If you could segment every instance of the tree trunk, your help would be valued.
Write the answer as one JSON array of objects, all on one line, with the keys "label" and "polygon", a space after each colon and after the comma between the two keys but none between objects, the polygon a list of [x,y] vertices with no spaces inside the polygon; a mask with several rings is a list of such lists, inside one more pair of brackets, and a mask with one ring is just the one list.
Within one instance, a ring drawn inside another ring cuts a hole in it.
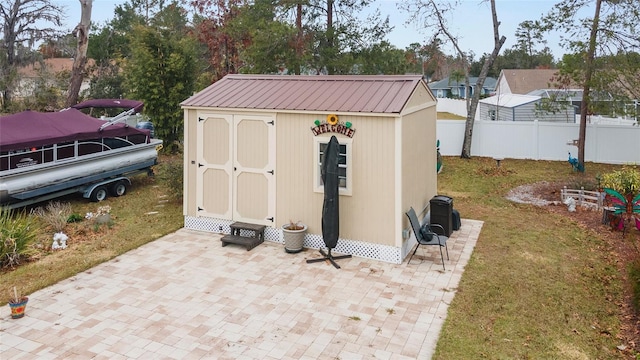
[{"label": "tree trunk", "polygon": [[583,87],[583,93],[581,105],[578,150],[578,169],[581,173],[585,171],[584,162],[586,131],[586,119],[590,101],[589,97],[590,91],[590,86],[593,70],[593,66],[595,55],[596,40],[597,36],[597,31],[599,24],[599,17],[601,6],[601,0],[597,0],[596,3],[595,13],[592,24],[588,51],[586,55],[585,64],[586,68],[585,73],[585,77]]},{"label": "tree trunk", "polygon": [[87,61],[86,55],[88,47],[88,36],[91,20],[92,0],[79,0],[82,7],[81,20],[74,30],[74,35],[78,38],[77,52],[72,69],[70,83],[65,106],[69,107],[76,104],[78,100],[79,93],[85,73],[85,69]]},{"label": "tree trunk", "polygon": [[302,23],[303,7],[300,1],[297,5],[296,14],[296,27],[297,31],[296,46],[296,58],[297,56],[296,62],[299,62],[295,66],[295,74],[300,75],[301,73],[301,66],[300,62],[302,58],[303,52],[303,32]]},{"label": "tree trunk", "polygon": [[[334,57],[332,56],[335,55],[335,52],[334,45],[335,47],[334,34],[333,16],[334,8],[333,10],[334,4],[334,0],[327,0],[327,46],[329,50],[330,57]],[[330,76],[335,73],[335,67],[333,61],[327,61],[330,59],[325,59],[325,63],[331,64],[327,66],[327,72]],[[330,60],[334,60],[333,58]]]},{"label": "tree trunk", "polygon": [[[2,74],[4,77],[5,87],[2,91],[2,106],[4,110],[8,109],[12,101],[12,97],[15,86],[14,80],[12,78],[16,68],[15,53],[15,39],[17,36],[11,27],[5,26],[3,28],[3,44],[6,49],[6,65],[2,70]],[[5,18],[5,21],[9,20],[13,22],[15,21],[15,17],[13,13],[9,15],[9,19]]]},{"label": "tree trunk", "polygon": [[504,36],[500,37],[499,32],[499,23],[495,6],[495,0],[491,0],[491,5],[494,34],[494,48],[490,56],[485,61],[477,81],[474,94],[468,109],[467,117],[465,125],[465,130],[461,154],[461,158],[471,158],[471,152],[472,136],[476,110],[480,97],[484,83],[490,68],[498,55],[501,48],[506,40]]}]

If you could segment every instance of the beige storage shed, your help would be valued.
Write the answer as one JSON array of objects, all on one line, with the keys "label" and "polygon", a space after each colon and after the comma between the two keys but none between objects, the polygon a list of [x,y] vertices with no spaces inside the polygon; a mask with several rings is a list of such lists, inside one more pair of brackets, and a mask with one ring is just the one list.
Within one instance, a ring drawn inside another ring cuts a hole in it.
[{"label": "beige storage shed", "polygon": [[436,100],[420,76],[307,76],[229,75],[183,102],[184,117],[185,163],[184,214],[186,228],[205,231],[229,233],[231,223],[238,221],[267,226],[264,235],[266,240],[283,242],[281,226],[291,221],[301,221],[309,227],[303,246],[310,248],[323,248],[321,221],[324,196],[320,172],[322,152],[333,134],[340,141],[340,236],[335,252],[400,264],[416,242],[404,213],[412,206],[422,217],[428,211],[429,201],[437,193],[436,154]]}]

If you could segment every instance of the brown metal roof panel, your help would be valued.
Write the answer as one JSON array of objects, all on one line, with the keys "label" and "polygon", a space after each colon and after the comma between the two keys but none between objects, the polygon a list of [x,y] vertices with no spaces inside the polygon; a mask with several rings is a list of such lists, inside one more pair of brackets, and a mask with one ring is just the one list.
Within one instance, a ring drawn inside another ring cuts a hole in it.
[{"label": "brown metal roof panel", "polygon": [[223,101],[223,99],[232,96],[233,92],[234,92],[233,87],[234,84],[232,84],[224,79],[222,79],[201,92],[202,96],[200,105],[203,106],[210,106]]},{"label": "brown metal roof panel", "polygon": [[329,81],[325,81],[319,86],[314,86],[313,83],[309,83],[308,85],[312,90],[301,105],[305,107],[306,110],[329,111],[337,111],[333,102],[328,101],[329,95],[328,91],[329,85],[333,82]]},{"label": "brown metal roof panel", "polygon": [[344,99],[345,95],[348,91],[347,88],[352,82],[338,81],[328,81],[323,83],[321,90],[314,99],[309,99],[307,107],[316,109],[318,110],[334,112],[342,111],[345,110],[339,106]]},{"label": "brown metal roof panel", "polygon": [[234,100],[232,104],[234,108],[269,108],[263,105],[273,96],[271,92],[272,86],[268,82],[260,81],[235,81],[238,82],[242,82],[243,84],[242,90]]},{"label": "brown metal roof panel", "polygon": [[319,83],[315,83],[311,81],[305,81],[303,91],[301,91],[300,95],[296,96],[297,103],[295,107],[300,110],[317,111],[334,111],[330,103],[324,103],[317,104],[317,98],[322,96],[323,93],[329,83],[325,81]]},{"label": "brown metal roof panel", "polygon": [[407,83],[399,82],[395,82],[393,83],[389,83],[387,87],[387,94],[374,108],[372,112],[389,113],[399,113],[402,109],[408,96],[404,97],[401,95],[407,92],[403,90]]},{"label": "brown metal roof panel", "polygon": [[315,90],[315,83],[308,81],[287,81],[281,85],[280,90],[285,90],[287,96],[282,96],[282,98],[278,105],[278,109],[306,110],[306,102]]},{"label": "brown metal roof panel", "polygon": [[362,91],[364,87],[365,83],[363,82],[357,82],[351,81],[345,83],[341,90],[341,97],[334,102],[334,111],[347,111],[358,112],[358,109],[353,107],[355,103],[362,95]]},{"label": "brown metal roof panel", "polygon": [[267,86],[262,88],[263,94],[262,92],[263,97],[261,98],[262,102],[262,107],[270,109],[276,109],[280,108],[279,104],[282,102],[283,98],[288,89],[287,81],[283,79],[275,79],[277,80],[265,81],[259,81]]},{"label": "brown metal roof panel", "polygon": [[326,90],[329,96],[327,98],[327,104],[331,104],[331,111],[336,111],[340,110],[345,111],[350,111],[350,109],[344,110],[346,109],[338,109],[337,103],[346,96],[345,94],[343,81],[342,83],[337,81],[330,83]]},{"label": "brown metal roof panel", "polygon": [[278,96],[279,96],[276,109],[295,110],[305,110],[304,102],[307,97],[312,96],[310,95],[314,90],[314,84],[307,81],[285,81],[279,85],[278,92]]},{"label": "brown metal roof panel", "polygon": [[249,108],[254,109],[259,108],[263,108],[264,99],[269,97],[269,84],[262,82],[249,81],[243,83],[242,92],[237,95],[230,104],[232,108]]},{"label": "brown metal roof panel", "polygon": [[387,87],[387,84],[377,81],[371,81],[361,84],[364,85],[360,87],[360,96],[354,97],[352,103],[348,106],[354,110],[352,111],[363,112],[367,112],[366,109],[371,107],[372,102],[372,98],[374,97],[378,90]]},{"label": "brown metal roof panel", "polygon": [[239,84],[231,84],[224,78],[213,84],[184,101],[181,105],[192,106],[215,106],[226,98],[233,96],[233,85],[241,85]]},{"label": "brown metal roof panel", "polygon": [[236,108],[243,100],[248,92],[252,91],[252,82],[236,81],[232,79],[223,78],[213,85],[217,87],[207,89],[204,91],[210,93],[210,97],[206,99],[206,103],[202,104],[204,106],[223,107]]},{"label": "brown metal roof panel", "polygon": [[420,79],[420,76],[285,76],[263,75],[228,75],[206,89],[186,100],[181,104],[187,106],[201,106],[235,108],[274,109],[342,112],[400,112]]},{"label": "brown metal roof panel", "polygon": [[[343,95],[341,91],[343,84],[339,81],[330,81],[323,84],[320,92],[316,97],[309,100],[307,107],[318,110],[323,109],[333,109],[335,106],[335,102],[339,100]],[[333,110],[327,110],[330,111],[335,111]]]},{"label": "brown metal roof panel", "polygon": [[368,102],[362,109],[363,112],[375,112],[377,106],[379,106],[388,96],[392,96],[396,95],[390,92],[391,87],[387,86],[378,86],[375,90],[375,92],[372,92]]}]

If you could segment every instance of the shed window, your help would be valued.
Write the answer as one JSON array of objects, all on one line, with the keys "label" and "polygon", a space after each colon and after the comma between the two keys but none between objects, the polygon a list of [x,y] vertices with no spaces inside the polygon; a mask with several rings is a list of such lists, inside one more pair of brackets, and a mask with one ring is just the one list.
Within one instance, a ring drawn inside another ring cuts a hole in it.
[{"label": "shed window", "polygon": [[496,119],[496,110],[488,110],[488,117],[491,121],[495,121]]},{"label": "shed window", "polygon": [[[340,139],[339,162],[339,191],[340,195],[351,195],[352,191],[351,160],[351,139]],[[324,151],[328,144],[330,138],[321,138],[314,138],[314,157],[316,165],[314,169],[314,190],[317,192],[324,192],[324,186],[321,175],[322,161],[324,155]]]}]

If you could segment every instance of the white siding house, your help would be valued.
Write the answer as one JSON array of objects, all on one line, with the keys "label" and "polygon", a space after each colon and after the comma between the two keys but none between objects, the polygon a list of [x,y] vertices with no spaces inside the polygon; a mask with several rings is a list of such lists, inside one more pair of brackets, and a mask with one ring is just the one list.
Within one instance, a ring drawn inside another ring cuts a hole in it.
[{"label": "white siding house", "polygon": [[543,121],[573,123],[575,122],[575,117],[574,108],[570,104],[552,103],[545,104],[545,100],[538,96],[511,94],[500,94],[479,101],[479,120],[484,121]]}]

